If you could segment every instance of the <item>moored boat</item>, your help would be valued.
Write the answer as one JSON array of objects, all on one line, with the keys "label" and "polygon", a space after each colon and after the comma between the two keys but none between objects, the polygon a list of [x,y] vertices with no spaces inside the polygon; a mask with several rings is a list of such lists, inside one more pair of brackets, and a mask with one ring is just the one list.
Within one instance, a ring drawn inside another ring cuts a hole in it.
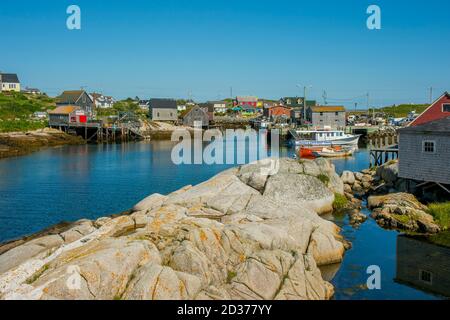
[{"label": "moored boat", "polygon": [[322,150],[318,151],[314,151],[313,154],[317,157],[325,157],[329,158],[344,157],[352,156],[355,150],[354,148],[343,148],[340,150],[335,149],[337,148],[332,148],[324,147],[326,148],[322,148]]},{"label": "moored boat", "polygon": [[339,153],[345,151],[349,151],[349,148],[344,149],[343,147],[339,146],[324,147],[322,146],[303,146],[299,148],[298,149],[298,155],[302,158],[314,158],[319,157],[321,153],[325,154],[328,152],[332,152],[337,155]]},{"label": "moored boat", "polygon": [[317,130],[290,130],[294,142],[296,146],[323,146],[321,147],[330,146],[357,146],[359,139],[361,135],[346,134],[344,131],[338,130],[333,131]]}]

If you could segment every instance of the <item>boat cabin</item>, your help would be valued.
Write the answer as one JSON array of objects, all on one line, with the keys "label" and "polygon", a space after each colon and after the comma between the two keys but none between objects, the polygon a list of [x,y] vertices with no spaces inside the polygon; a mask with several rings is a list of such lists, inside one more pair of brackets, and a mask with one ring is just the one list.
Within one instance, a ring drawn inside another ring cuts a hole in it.
[{"label": "boat cabin", "polygon": [[297,131],[297,134],[300,139],[304,140],[325,141],[338,139],[346,137],[343,131]]}]

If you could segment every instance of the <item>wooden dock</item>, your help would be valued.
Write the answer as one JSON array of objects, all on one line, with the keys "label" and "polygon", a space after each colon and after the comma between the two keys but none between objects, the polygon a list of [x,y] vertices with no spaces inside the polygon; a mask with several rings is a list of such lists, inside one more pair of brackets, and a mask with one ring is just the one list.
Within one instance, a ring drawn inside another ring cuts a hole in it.
[{"label": "wooden dock", "polygon": [[138,127],[131,124],[127,124],[123,123],[118,125],[109,125],[96,122],[91,122],[87,123],[70,123],[54,125],[49,126],[58,129],[67,133],[80,136],[88,142],[96,141],[100,143],[105,142],[122,142],[142,139],[146,139],[141,133]]},{"label": "wooden dock", "polygon": [[390,146],[382,148],[371,148],[370,151],[370,167],[375,167],[383,165],[385,163],[389,162],[390,160],[394,160],[398,159],[399,150],[397,145],[393,145],[395,146]]}]

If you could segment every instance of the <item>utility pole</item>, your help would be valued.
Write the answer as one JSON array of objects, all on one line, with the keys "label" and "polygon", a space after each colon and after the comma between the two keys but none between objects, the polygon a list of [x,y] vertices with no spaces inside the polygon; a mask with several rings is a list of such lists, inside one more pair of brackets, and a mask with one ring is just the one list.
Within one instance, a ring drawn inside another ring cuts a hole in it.
[{"label": "utility pole", "polygon": [[324,89],[323,96],[322,96],[324,100],[324,105],[327,105],[327,93]]},{"label": "utility pole", "polygon": [[234,88],[230,87],[230,98],[233,99],[233,89]]},{"label": "utility pole", "polygon": [[[370,95],[371,94],[367,93],[367,106],[369,114],[370,114]],[[374,122],[375,118],[375,109],[373,106],[372,111],[372,119]]]},{"label": "utility pole", "polygon": [[306,121],[306,106],[307,102],[305,101],[307,101],[306,92],[307,87],[305,85],[304,87],[304,98],[303,96],[304,102],[303,100],[304,104],[303,102],[304,106],[303,111],[303,120]]},{"label": "utility pole", "polygon": [[430,87],[430,104],[434,103],[433,102],[433,87]]}]

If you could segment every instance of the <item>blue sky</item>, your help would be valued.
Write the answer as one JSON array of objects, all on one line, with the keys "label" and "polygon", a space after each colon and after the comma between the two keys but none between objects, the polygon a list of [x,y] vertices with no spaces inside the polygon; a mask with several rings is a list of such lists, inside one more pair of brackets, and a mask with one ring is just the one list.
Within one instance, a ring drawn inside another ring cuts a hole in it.
[{"label": "blue sky", "polygon": [[[188,97],[189,91],[197,101],[229,97],[232,86],[234,95],[255,95],[269,99],[302,94],[296,85],[312,85],[310,96],[322,102],[322,94],[325,89],[331,103],[352,106],[357,101],[362,108],[366,105],[365,93],[369,91],[372,104],[377,105],[405,102],[428,102],[429,86],[434,86],[434,97],[450,88],[450,26],[449,22],[450,2],[446,0],[413,1],[349,0],[342,1],[234,0],[141,0],[118,1],[42,0],[38,1],[3,1],[0,7],[0,26],[2,31],[0,57],[0,71],[18,73],[23,85],[38,87],[54,96],[64,89],[77,89],[85,85],[89,91],[101,91],[119,98],[132,97]],[[380,5],[382,14],[382,30],[374,31],[366,29],[366,9],[371,4]],[[71,3],[81,7],[82,30],[71,30],[66,29],[66,9]]]}]

